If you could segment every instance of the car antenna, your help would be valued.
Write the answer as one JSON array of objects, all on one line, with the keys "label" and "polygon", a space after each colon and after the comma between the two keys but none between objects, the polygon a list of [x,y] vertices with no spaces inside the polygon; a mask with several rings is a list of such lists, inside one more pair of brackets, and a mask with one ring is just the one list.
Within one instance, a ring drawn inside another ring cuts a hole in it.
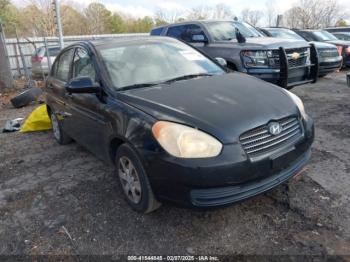
[{"label": "car antenna", "polygon": [[244,43],[246,42],[246,38],[243,36],[238,28],[235,29],[236,38],[239,44],[240,43]]}]

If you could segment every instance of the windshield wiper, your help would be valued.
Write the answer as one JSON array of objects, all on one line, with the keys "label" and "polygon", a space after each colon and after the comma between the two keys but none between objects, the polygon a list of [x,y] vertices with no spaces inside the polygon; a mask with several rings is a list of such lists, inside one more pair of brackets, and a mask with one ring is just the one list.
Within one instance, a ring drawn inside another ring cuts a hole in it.
[{"label": "windshield wiper", "polygon": [[213,74],[205,73],[201,73],[197,74],[193,74],[180,76],[172,79],[167,80],[161,83],[170,83],[178,81],[183,80],[199,77],[204,76],[213,76]]},{"label": "windshield wiper", "polygon": [[131,85],[119,88],[118,90],[121,91],[145,87],[149,87],[154,86],[161,84],[165,84],[187,79],[199,77],[204,76],[211,76],[214,74],[204,73],[198,73],[200,74],[195,74],[185,75],[171,79],[164,81],[155,82],[147,83],[143,83]]},{"label": "windshield wiper", "polygon": [[143,83],[131,85],[122,87],[117,90],[122,91],[133,89],[139,88],[146,87],[154,86],[159,84],[162,82],[155,82],[153,83]]}]

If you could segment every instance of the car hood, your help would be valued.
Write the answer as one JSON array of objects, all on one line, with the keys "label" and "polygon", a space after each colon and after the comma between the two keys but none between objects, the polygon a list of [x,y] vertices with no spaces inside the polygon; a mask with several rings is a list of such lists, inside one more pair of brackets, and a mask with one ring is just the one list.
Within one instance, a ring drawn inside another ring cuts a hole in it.
[{"label": "car hood", "polygon": [[336,46],[334,44],[323,42],[322,42],[313,41],[309,43],[313,43],[317,49],[323,49],[336,48]]},{"label": "car hood", "polygon": [[329,43],[339,46],[350,46],[350,41],[340,40],[330,40],[332,41],[327,41],[327,43]]},{"label": "car hood", "polygon": [[[246,38],[246,43],[239,44],[245,49],[249,48],[256,49],[277,49],[280,47],[284,47],[285,49],[296,48],[308,47],[309,45],[306,41],[302,40],[289,39],[285,38],[263,37],[249,37],[251,38]],[[233,42],[237,43],[237,40],[232,40],[232,44]],[[228,45],[227,43],[226,41],[226,45]]]},{"label": "car hood", "polygon": [[153,116],[158,120],[166,120],[185,124],[202,130],[217,137],[224,144],[237,142],[240,135],[244,132],[273,120],[277,120],[292,115],[298,115],[298,109],[290,97],[281,88],[258,79],[254,77],[238,73],[231,73],[229,74],[219,75],[175,82],[146,88],[129,90],[118,93],[118,98],[126,103],[131,105]]}]

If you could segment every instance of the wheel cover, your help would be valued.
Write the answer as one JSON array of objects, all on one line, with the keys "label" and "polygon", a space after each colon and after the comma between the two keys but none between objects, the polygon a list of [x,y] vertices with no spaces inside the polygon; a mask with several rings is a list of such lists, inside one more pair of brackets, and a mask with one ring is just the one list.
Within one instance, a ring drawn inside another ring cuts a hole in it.
[{"label": "wheel cover", "polygon": [[53,131],[54,137],[58,140],[60,140],[60,131],[58,122],[57,118],[53,112],[51,115],[51,119]]},{"label": "wheel cover", "polygon": [[125,194],[132,203],[137,204],[141,201],[142,190],[141,189],[141,184],[139,176],[131,160],[127,157],[124,156],[119,159],[118,168],[118,174]]}]

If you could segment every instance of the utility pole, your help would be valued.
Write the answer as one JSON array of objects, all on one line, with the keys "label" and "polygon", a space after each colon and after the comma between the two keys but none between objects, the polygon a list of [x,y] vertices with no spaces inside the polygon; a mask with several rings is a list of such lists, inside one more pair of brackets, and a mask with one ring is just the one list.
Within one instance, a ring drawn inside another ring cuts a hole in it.
[{"label": "utility pole", "polygon": [[276,27],[280,27],[282,24],[283,19],[283,15],[279,15],[277,16]]},{"label": "utility pole", "polygon": [[5,39],[5,35],[3,30],[3,26],[0,20],[0,92],[6,90],[4,89],[8,89],[13,88],[14,84],[11,68],[7,52]]},{"label": "utility pole", "polygon": [[58,0],[54,0],[53,4],[54,6],[55,19],[57,34],[58,32],[59,42],[60,48],[62,49],[64,48],[63,33],[61,21],[60,8],[60,3],[59,5]]}]

